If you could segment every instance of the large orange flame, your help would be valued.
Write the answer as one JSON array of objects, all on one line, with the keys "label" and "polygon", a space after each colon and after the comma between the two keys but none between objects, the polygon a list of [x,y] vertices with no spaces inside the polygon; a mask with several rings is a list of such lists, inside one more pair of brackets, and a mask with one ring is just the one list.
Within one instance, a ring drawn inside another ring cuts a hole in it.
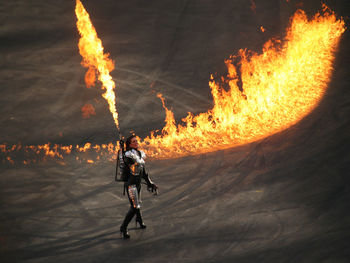
[{"label": "large orange flame", "polygon": [[77,19],[77,27],[81,37],[78,44],[80,53],[83,58],[82,66],[89,68],[85,76],[85,79],[87,87],[91,87],[95,81],[95,73],[98,72],[98,78],[103,84],[102,88],[106,90],[103,96],[108,102],[110,111],[112,115],[117,128],[119,128],[118,114],[116,110],[115,93],[114,94],[115,84],[109,73],[114,69],[114,62],[109,58],[109,54],[104,54],[101,40],[98,37],[95,29],[91,22],[89,15],[80,1],[81,0],[76,0],[76,6],[75,11]]},{"label": "large orange flame", "polygon": [[[326,89],[330,79],[334,57],[334,53],[341,35],[345,29],[343,20],[337,20],[334,13],[324,6],[323,14],[318,13],[310,21],[302,10],[298,10],[292,19],[284,41],[270,40],[264,45],[262,55],[245,50],[240,50],[237,56],[232,56],[225,61],[229,74],[219,83],[212,78],[209,84],[213,98],[213,108],[204,113],[195,116],[191,113],[182,121],[186,124],[176,126],[173,113],[165,107],[163,98],[162,102],[166,112],[165,126],[159,136],[152,133],[150,137],[145,138],[142,145],[150,156],[161,158],[177,157],[208,152],[235,146],[255,141],[287,128],[296,123],[313,110],[319,102]],[[237,75],[237,68],[233,63],[239,64],[241,75]],[[240,76],[243,86],[239,89],[238,82]]]},{"label": "large orange flame", "polygon": [[[245,50],[240,50],[237,56],[232,56],[225,61],[229,74],[219,82],[211,78],[209,84],[213,98],[213,107],[205,113],[196,115],[189,113],[187,117],[183,119],[185,125],[176,125],[173,112],[166,107],[165,100],[161,94],[157,95],[161,100],[166,113],[165,126],[162,130],[161,134],[157,135],[153,132],[141,142],[141,146],[145,149],[148,155],[155,158],[168,158],[208,152],[235,146],[255,141],[287,128],[296,123],[316,107],[323,95],[330,80],[335,51],[341,35],[346,30],[342,19],[338,20],[333,12],[324,6],[323,14],[317,13],[312,19],[308,20],[304,12],[299,10],[292,19],[284,41],[270,40],[263,46],[263,52],[259,54]],[[98,37],[86,11],[79,0],[76,3],[77,26],[81,35],[79,43],[79,49],[83,59],[82,65],[89,68],[86,77],[86,82],[88,87],[94,84],[96,71],[106,93],[102,95],[107,100],[117,128],[119,128],[118,117],[115,107],[114,83],[109,73],[114,67],[113,63],[103,51],[102,42]],[[86,143],[82,146],[65,146],[47,143],[43,145],[14,145],[0,144],[0,152],[7,154],[23,152],[25,165],[36,162],[35,155],[44,155],[44,161],[47,157],[62,160],[67,155],[76,152],[81,154],[74,159],[93,164],[104,155],[113,160],[116,156],[118,145],[113,143],[98,145]],[[2,161],[14,165],[14,160],[9,155]],[[239,79],[242,84],[239,88]]]}]

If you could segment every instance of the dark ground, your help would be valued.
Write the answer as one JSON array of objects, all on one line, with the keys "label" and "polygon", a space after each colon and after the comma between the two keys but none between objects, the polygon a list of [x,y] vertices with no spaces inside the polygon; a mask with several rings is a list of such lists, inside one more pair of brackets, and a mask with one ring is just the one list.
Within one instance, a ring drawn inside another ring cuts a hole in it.
[{"label": "dark ground", "polygon": [[[350,150],[349,31],[342,36],[334,67],[334,74],[327,93],[317,109],[296,125],[278,134],[248,145],[214,153],[172,160],[154,160],[149,163],[150,174],[160,187],[160,196],[154,197],[143,191],[143,215],[148,227],[144,230],[136,229],[132,223],[130,229],[131,239],[126,241],[119,237],[119,227],[128,207],[128,202],[122,194],[122,186],[113,181],[114,164],[105,157],[94,165],[75,162],[75,154],[66,157],[65,167],[51,160],[30,166],[1,162],[0,175],[0,258],[2,262],[350,262],[350,223],[349,200]],[[224,59],[242,47],[258,51],[266,40],[273,36],[282,35],[289,18],[300,1],[256,0],[255,13],[251,8],[251,1],[139,0],[117,1],[82,1],[89,13],[106,50],[116,62],[116,69],[112,74],[118,86],[117,92],[121,126],[125,133],[132,129],[142,137],[163,126],[164,112],[154,91],[163,93],[178,120],[185,116],[187,111],[198,113],[211,108],[211,98],[208,83],[210,73],[224,74]],[[84,82],[85,69],[81,67],[77,45],[79,37],[75,26],[74,1],[3,1],[0,5],[0,111],[0,143],[42,144],[52,142],[65,144],[106,143],[114,140],[116,132],[113,121],[99,89],[86,89]],[[325,2],[349,24],[350,4],[344,0]],[[82,118],[81,107],[88,102],[96,108],[96,115],[86,119]],[[304,9],[310,14],[321,8],[320,1],[308,0],[303,3]],[[259,31],[261,24],[268,30],[264,33]]]}]

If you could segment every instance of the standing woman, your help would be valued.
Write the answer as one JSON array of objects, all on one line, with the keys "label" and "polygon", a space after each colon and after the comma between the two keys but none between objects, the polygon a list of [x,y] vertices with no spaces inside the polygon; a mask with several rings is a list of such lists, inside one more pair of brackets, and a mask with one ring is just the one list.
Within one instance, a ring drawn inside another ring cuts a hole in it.
[{"label": "standing woman", "polygon": [[124,239],[130,238],[130,236],[127,229],[128,225],[136,213],[136,221],[143,230],[146,226],[143,222],[140,209],[141,207],[140,197],[141,183],[141,179],[143,178],[147,185],[147,190],[157,193],[157,185],[152,182],[147,173],[145,169],[145,160],[146,156],[144,152],[138,149],[138,141],[135,135],[129,136],[126,141],[126,149],[125,154],[123,159],[124,163],[124,172],[127,178],[124,186],[128,196],[130,204],[130,208],[126,215],[122,225],[121,224],[120,231]]}]

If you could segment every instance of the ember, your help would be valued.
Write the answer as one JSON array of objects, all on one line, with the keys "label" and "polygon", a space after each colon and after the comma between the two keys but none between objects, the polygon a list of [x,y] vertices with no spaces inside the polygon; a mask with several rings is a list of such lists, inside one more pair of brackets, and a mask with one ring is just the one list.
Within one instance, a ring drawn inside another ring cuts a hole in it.
[{"label": "ember", "polygon": [[83,118],[88,118],[92,115],[96,115],[96,113],[94,107],[90,104],[85,104],[82,108],[82,110],[81,108]]}]

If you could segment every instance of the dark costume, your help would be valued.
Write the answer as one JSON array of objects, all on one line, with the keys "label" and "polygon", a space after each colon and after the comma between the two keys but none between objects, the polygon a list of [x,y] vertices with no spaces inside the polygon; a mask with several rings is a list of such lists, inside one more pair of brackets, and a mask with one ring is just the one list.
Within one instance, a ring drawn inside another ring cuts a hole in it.
[{"label": "dark costume", "polygon": [[145,169],[145,160],[144,160],[146,156],[144,152],[133,148],[127,150],[123,156],[118,157],[123,159],[121,161],[121,165],[123,168],[123,172],[128,180],[124,184],[124,191],[126,191],[129,199],[130,205],[130,209],[126,215],[120,230],[125,239],[130,237],[127,231],[127,227],[130,222],[136,213],[136,222],[139,223],[141,228],[145,228],[146,226],[143,222],[140,209],[141,207],[140,193],[141,187],[141,179],[144,179],[147,185],[148,191],[157,191],[157,187],[150,179],[148,174]]}]

